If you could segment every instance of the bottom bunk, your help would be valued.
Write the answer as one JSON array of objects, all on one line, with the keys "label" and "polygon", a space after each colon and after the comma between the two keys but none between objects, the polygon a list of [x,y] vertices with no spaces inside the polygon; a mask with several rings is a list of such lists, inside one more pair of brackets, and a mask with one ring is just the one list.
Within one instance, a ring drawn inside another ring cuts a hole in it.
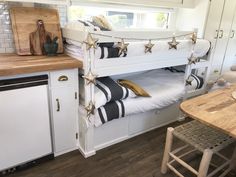
[{"label": "bottom bunk", "polygon": [[179,109],[179,102],[178,102],[162,109],[157,109],[148,111],[143,113],[135,114],[111,121],[101,126],[97,127],[93,126],[89,126],[90,122],[86,119],[81,117],[86,117],[84,110],[81,106],[80,109],[80,116],[79,125],[80,125],[79,129],[80,133],[79,144],[79,148],[84,157],[88,157],[94,155],[96,151],[101,149],[112,145],[130,138],[149,131],[154,129],[168,124],[175,121],[179,118],[180,114]]},{"label": "bottom bunk", "polygon": [[[100,78],[97,79],[97,83],[95,87],[95,98],[94,102],[95,108],[94,115],[87,119],[87,115],[82,101],[80,107],[80,135],[79,146],[85,157],[95,154],[96,150],[98,150],[113,144],[132,137],[177,120],[180,116],[179,107],[179,103],[186,93],[185,78],[185,72],[172,68],[167,68],[165,69],[154,70],[142,72],[137,74],[113,76],[112,78],[108,77]],[[125,88],[116,82],[119,79],[125,80],[125,83],[131,81],[133,82],[146,91],[145,96],[137,96],[129,87]],[[201,88],[203,85],[203,80],[201,77],[191,74],[192,81],[188,88],[193,90]],[[83,93],[80,93],[81,98],[80,100],[83,100]],[[79,91],[83,92],[82,87]]]}]

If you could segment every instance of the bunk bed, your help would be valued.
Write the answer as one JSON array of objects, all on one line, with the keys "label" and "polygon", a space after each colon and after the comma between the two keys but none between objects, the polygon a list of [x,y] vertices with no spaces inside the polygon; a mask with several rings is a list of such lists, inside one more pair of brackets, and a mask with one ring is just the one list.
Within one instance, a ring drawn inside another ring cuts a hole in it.
[{"label": "bunk bed", "polygon": [[[206,54],[210,51],[210,42],[201,39],[197,39],[195,32],[187,31],[168,31],[102,31],[89,28],[82,28],[75,26],[68,26],[62,29],[63,35],[67,43],[65,49],[68,54],[77,59],[83,61],[83,68],[80,72],[80,94],[79,135],[78,146],[83,155],[87,157],[94,155],[96,151],[103,148],[164,125],[177,120],[180,116],[179,107],[181,100],[186,98],[187,91],[195,94],[204,90],[204,80],[207,80],[210,62]],[[132,89],[128,88],[121,84],[117,84],[120,80],[131,81],[140,86],[151,95],[148,97],[139,97]],[[116,88],[116,94],[111,90],[107,91],[109,87]],[[117,90],[123,91],[120,97],[116,95],[119,95]],[[199,71],[204,72],[203,76],[199,77]],[[112,86],[105,84],[112,83]],[[108,52],[112,49],[112,54]],[[103,94],[100,92],[106,90]],[[113,98],[111,95],[118,98]]]}]

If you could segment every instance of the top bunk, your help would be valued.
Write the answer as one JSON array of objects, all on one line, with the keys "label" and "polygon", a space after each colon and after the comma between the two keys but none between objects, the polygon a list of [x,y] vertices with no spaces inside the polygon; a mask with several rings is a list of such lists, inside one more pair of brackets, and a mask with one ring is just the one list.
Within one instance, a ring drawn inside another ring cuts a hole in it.
[{"label": "top bunk", "polygon": [[66,25],[62,30],[64,37],[66,41],[65,50],[67,54],[82,61],[84,65],[84,73],[90,71],[100,77],[142,71],[167,67],[183,65],[194,63],[206,56],[210,48],[210,42],[203,39],[197,39],[196,32],[190,31],[134,31],[115,31],[101,30],[97,28],[84,26],[78,22]]}]

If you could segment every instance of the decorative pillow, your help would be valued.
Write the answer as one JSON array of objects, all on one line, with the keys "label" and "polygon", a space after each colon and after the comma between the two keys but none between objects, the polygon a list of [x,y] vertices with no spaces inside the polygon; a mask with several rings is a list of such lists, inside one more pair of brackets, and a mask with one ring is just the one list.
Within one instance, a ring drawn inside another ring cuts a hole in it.
[{"label": "decorative pillow", "polygon": [[100,77],[102,78],[97,78],[97,80],[95,90],[95,107],[98,108],[104,105],[109,102],[114,101],[125,99],[129,97],[136,97],[136,95],[129,89],[120,85],[112,79],[109,77]]},{"label": "decorative pillow", "polygon": [[119,84],[125,87],[130,89],[131,90],[138,96],[147,97],[151,97],[145,90],[135,83],[129,80],[127,80],[119,79],[118,82]]},{"label": "decorative pillow", "polygon": [[204,82],[203,78],[197,75],[192,73],[190,79],[192,80],[192,84],[195,88],[195,90],[200,89],[201,89],[204,83]]},{"label": "decorative pillow", "polygon": [[93,24],[94,22],[96,26],[100,27],[101,30],[106,30],[111,31],[112,29],[111,25],[109,23],[105,17],[101,15],[97,16],[93,16],[92,20],[93,22]]},{"label": "decorative pillow", "polygon": [[[197,75],[193,73],[192,72],[188,79],[190,82],[191,83],[187,85],[187,90],[194,90],[201,89],[203,87],[204,83],[204,79],[200,76]],[[210,84],[209,83],[207,87],[209,87],[210,89]]]}]

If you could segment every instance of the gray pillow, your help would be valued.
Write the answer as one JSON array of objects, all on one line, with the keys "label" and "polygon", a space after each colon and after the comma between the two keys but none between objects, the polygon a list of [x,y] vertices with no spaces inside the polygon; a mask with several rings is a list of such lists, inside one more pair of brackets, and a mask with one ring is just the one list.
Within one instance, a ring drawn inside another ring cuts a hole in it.
[{"label": "gray pillow", "polygon": [[232,65],[234,66],[231,66],[231,71],[236,71],[236,65]]}]

